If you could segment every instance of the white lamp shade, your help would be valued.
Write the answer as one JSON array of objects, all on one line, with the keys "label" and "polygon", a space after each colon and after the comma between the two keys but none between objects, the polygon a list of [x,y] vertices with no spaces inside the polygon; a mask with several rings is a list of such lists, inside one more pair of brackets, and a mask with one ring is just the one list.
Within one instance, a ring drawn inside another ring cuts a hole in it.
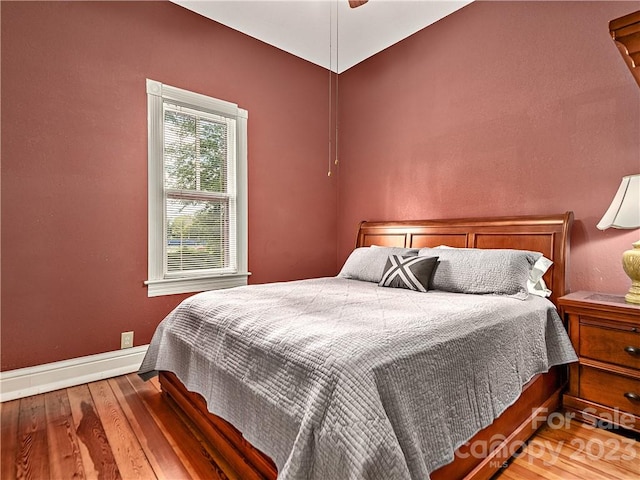
[{"label": "white lamp shade", "polygon": [[611,227],[621,229],[632,229],[640,227],[640,174],[636,174],[623,177],[621,184],[609,208],[597,225],[597,229],[604,230]]}]

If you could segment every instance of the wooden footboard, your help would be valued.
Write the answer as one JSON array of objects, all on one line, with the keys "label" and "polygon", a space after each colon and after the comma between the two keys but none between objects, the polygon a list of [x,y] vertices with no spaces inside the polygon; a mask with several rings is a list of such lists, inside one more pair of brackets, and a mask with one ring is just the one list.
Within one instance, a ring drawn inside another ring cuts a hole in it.
[{"label": "wooden footboard", "polygon": [[[524,387],[521,397],[489,426],[476,434],[467,444],[459,449],[453,462],[437,470],[430,475],[433,480],[485,480],[490,478],[536,430],[536,419],[559,409],[562,384],[561,367],[556,367],[546,374],[536,376]],[[221,453],[239,476],[245,480],[275,480],[277,476],[277,468],[269,457],[251,445],[234,426],[207,410],[205,401],[200,395],[188,391],[176,376],[169,372],[160,372],[160,383],[165,394],[169,396],[193,423],[212,446]]]},{"label": "wooden footboard", "polygon": [[212,447],[222,454],[237,474],[244,480],[254,480],[275,479],[277,475],[277,469],[273,461],[266,455],[251,445],[233,425],[208,411],[203,397],[196,393],[190,392],[174,374],[169,372],[160,372],[159,379],[164,394],[169,396],[195,426]]}]

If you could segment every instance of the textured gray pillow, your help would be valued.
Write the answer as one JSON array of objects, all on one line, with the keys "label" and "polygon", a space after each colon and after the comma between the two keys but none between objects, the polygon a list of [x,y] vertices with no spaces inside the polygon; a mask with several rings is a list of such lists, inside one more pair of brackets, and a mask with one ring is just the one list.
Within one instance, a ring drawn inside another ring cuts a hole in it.
[{"label": "textured gray pillow", "polygon": [[524,299],[528,297],[527,282],[530,272],[537,259],[543,255],[537,252],[503,249],[442,249],[424,248],[419,251],[419,256],[439,256],[439,261],[429,288],[458,293],[507,295],[517,298]]},{"label": "textured gray pillow", "polygon": [[412,249],[393,247],[359,247],[354,250],[347,259],[338,276],[339,277],[379,283],[382,277],[388,257],[391,255],[414,256],[418,253],[418,249]]}]

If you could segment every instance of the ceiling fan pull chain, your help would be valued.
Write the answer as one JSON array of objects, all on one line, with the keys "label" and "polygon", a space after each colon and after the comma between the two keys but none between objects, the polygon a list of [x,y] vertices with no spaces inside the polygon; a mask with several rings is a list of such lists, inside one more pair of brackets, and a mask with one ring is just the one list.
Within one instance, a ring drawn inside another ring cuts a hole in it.
[{"label": "ceiling fan pull chain", "polygon": [[339,111],[339,6],[336,2],[336,76],[335,99],[335,157],[334,164],[338,166],[338,147]]},{"label": "ceiling fan pull chain", "polygon": [[329,3],[329,76],[329,98],[328,113],[329,111],[328,120],[328,162],[329,160],[327,176],[330,177],[332,174],[332,161],[331,161],[333,152],[332,143],[332,122],[333,118],[332,114],[333,110],[332,81],[332,40],[333,34],[332,25],[332,5]]}]

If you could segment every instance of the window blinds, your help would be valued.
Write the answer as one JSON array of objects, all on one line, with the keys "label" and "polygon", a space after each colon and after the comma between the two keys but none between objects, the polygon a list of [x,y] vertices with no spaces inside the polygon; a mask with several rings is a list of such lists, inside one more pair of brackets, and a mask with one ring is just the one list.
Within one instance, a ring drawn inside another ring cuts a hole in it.
[{"label": "window blinds", "polygon": [[191,109],[180,105],[163,102],[163,152],[165,212],[165,275],[170,277],[186,273],[237,273],[236,237],[235,119],[211,113]]}]

